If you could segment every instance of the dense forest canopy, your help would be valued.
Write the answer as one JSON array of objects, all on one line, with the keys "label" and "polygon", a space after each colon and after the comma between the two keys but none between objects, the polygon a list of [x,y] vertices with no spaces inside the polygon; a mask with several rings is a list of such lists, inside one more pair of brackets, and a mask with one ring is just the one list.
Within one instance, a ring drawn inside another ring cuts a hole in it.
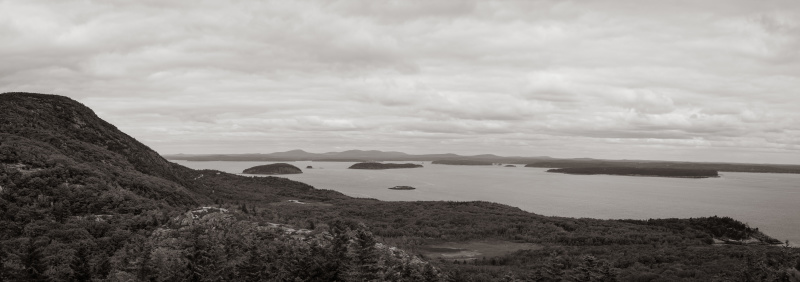
[{"label": "dense forest canopy", "polygon": [[[0,281],[287,281],[711,281],[796,281],[800,275],[800,251],[774,245],[780,242],[732,218],[657,219],[644,221],[579,219],[539,216],[513,207],[487,202],[391,202],[354,198],[279,177],[245,177],[212,170],[192,170],[167,161],[152,150],[98,118],[90,109],[66,97],[27,93],[0,94],[0,192]],[[539,247],[496,256],[457,260],[420,257],[418,250],[435,243],[478,241],[525,242]]]},{"label": "dense forest canopy", "polygon": [[301,169],[293,165],[285,163],[276,163],[274,164],[260,165],[245,169],[242,173],[245,174],[260,174],[264,175],[285,174],[297,174],[302,173]]}]

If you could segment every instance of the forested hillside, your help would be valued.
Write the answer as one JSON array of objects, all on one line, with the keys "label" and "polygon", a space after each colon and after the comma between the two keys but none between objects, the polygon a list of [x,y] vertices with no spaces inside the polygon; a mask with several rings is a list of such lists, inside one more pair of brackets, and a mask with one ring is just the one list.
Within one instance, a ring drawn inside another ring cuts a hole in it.
[{"label": "forested hillside", "polygon": [[[152,150],[98,118],[90,109],[66,97],[24,93],[0,94],[0,189],[0,281],[247,281],[453,281],[750,281],[797,280],[800,253],[795,249],[769,245],[778,242],[753,228],[727,217],[624,221],[544,217],[504,205],[484,202],[390,202],[353,198],[279,177],[245,177],[212,170],[193,170],[168,162]],[[445,242],[461,243],[478,241],[530,243],[540,247],[495,256],[453,260],[416,256],[429,246]],[[741,244],[713,244],[715,240]]]},{"label": "forested hillside", "polygon": [[148,148],[97,117],[90,109],[65,97],[24,93],[6,93],[0,97],[0,161],[0,281],[230,281],[239,280],[264,281],[301,279],[307,281],[365,280],[436,281],[443,278],[431,265],[400,250],[377,244],[371,232],[354,221],[332,220],[312,231],[298,232],[290,226],[276,224],[256,215],[243,204],[230,210],[222,208],[196,208],[222,199],[261,197],[267,202],[281,201],[284,197],[328,200],[343,196],[335,192],[317,190],[304,184],[280,178],[245,179],[259,187],[254,191],[226,190],[237,181],[221,184],[201,181],[203,173],[213,176],[218,172],[198,172],[170,163]]}]

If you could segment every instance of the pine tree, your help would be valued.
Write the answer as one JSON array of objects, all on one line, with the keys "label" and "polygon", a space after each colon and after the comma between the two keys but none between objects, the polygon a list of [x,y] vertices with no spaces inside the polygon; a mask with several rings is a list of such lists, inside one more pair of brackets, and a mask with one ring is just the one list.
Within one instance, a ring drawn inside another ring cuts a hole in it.
[{"label": "pine tree", "polygon": [[344,279],[350,267],[349,244],[351,237],[349,233],[350,229],[345,223],[339,220],[337,220],[329,224],[329,231],[332,237],[330,251],[328,256],[328,260],[326,264],[326,272],[327,280],[334,281],[340,281]]},{"label": "pine tree", "polygon": [[374,237],[370,232],[363,229],[359,229],[356,231],[355,242],[356,246],[355,255],[355,266],[353,278],[357,281],[374,281],[379,279],[380,268],[378,264],[379,255],[377,251],[376,244],[377,243]]},{"label": "pine tree", "polygon": [[516,277],[512,272],[508,272],[502,279],[501,281],[506,282],[516,282],[520,281],[520,280],[516,278]]},{"label": "pine tree", "polygon": [[43,256],[42,256],[40,248],[36,244],[33,239],[29,239],[24,247],[24,252],[22,258],[23,267],[24,267],[27,280],[32,281],[39,281],[45,279],[44,274],[45,266],[42,260]]},{"label": "pine tree", "polygon": [[5,260],[8,255],[7,254],[3,244],[0,244],[0,282],[2,282],[6,281],[7,276],[8,276],[5,265]]},{"label": "pine tree", "polygon": [[588,282],[592,281],[596,281],[597,275],[595,272],[597,271],[597,259],[593,256],[587,255],[582,258],[583,262],[578,268],[580,273],[573,279],[576,281],[584,281]]},{"label": "pine tree", "polygon": [[89,262],[89,251],[86,245],[82,244],[76,249],[69,267],[73,270],[73,277],[75,281],[91,281],[92,274]]},{"label": "pine tree", "polygon": [[194,229],[191,235],[191,247],[187,255],[187,274],[186,281],[196,282],[201,281],[205,273],[207,263],[209,263],[209,256],[205,241],[200,237],[201,233],[200,229]]},{"label": "pine tree", "polygon": [[424,267],[423,268],[422,276],[423,276],[425,282],[432,282],[439,281],[441,280],[438,273],[430,263],[426,263]]}]

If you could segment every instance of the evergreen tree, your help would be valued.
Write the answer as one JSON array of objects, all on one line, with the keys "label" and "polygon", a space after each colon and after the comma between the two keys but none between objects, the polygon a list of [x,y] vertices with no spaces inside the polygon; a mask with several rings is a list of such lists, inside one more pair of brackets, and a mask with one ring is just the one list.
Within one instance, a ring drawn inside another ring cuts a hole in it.
[{"label": "evergreen tree", "polygon": [[210,263],[209,255],[205,238],[201,238],[202,231],[200,228],[196,228],[191,232],[190,245],[187,256],[187,274],[186,281],[197,282],[202,281],[206,271],[207,263]]},{"label": "evergreen tree", "polygon": [[424,267],[423,268],[422,276],[423,276],[425,282],[432,282],[439,281],[441,280],[438,273],[436,271],[430,263],[426,263]]},{"label": "evergreen tree", "polygon": [[6,252],[4,245],[0,242],[0,282],[2,282],[6,281],[8,274],[6,270],[5,262],[6,258],[8,255]]},{"label": "evergreen tree", "polygon": [[89,251],[86,245],[82,244],[77,248],[70,264],[70,267],[73,273],[73,279],[76,281],[91,281],[92,274],[89,261],[90,259],[89,255]]},{"label": "evergreen tree", "polygon": [[378,264],[379,255],[376,246],[377,243],[374,237],[369,231],[360,228],[356,231],[355,242],[355,271],[353,278],[358,281],[374,281],[379,279],[380,268]]},{"label": "evergreen tree", "polygon": [[111,264],[110,264],[108,255],[104,252],[100,251],[98,256],[96,256],[95,264],[93,264],[92,271],[94,273],[99,277],[106,277],[109,273],[111,268]]},{"label": "evergreen tree", "polygon": [[326,265],[327,278],[331,281],[340,281],[344,279],[350,267],[349,243],[351,239],[350,232],[351,229],[343,221],[337,220],[329,224],[329,231],[332,237],[331,246]]},{"label": "evergreen tree", "polygon": [[512,272],[508,272],[502,279],[501,281],[506,282],[516,282],[520,281],[520,280],[516,278],[516,277]]},{"label": "evergreen tree", "polygon": [[46,266],[42,261],[43,257],[40,249],[34,241],[34,239],[28,239],[24,247],[24,251],[22,257],[22,262],[25,272],[26,280],[33,281],[40,281],[45,279],[44,273]]}]

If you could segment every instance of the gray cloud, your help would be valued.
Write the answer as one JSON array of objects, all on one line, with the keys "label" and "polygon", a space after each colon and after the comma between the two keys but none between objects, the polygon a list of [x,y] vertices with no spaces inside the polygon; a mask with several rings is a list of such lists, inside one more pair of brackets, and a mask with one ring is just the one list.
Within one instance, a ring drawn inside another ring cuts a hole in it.
[{"label": "gray cloud", "polygon": [[799,163],[800,155],[800,29],[800,4],[795,1],[610,1],[339,1],[238,1],[229,3],[193,1],[106,1],[102,2],[0,1],[0,85],[3,91],[28,91],[68,95],[94,108],[99,115],[162,153],[267,152],[299,148],[314,151],[360,148],[426,153],[443,152],[572,157],[643,158]]}]

